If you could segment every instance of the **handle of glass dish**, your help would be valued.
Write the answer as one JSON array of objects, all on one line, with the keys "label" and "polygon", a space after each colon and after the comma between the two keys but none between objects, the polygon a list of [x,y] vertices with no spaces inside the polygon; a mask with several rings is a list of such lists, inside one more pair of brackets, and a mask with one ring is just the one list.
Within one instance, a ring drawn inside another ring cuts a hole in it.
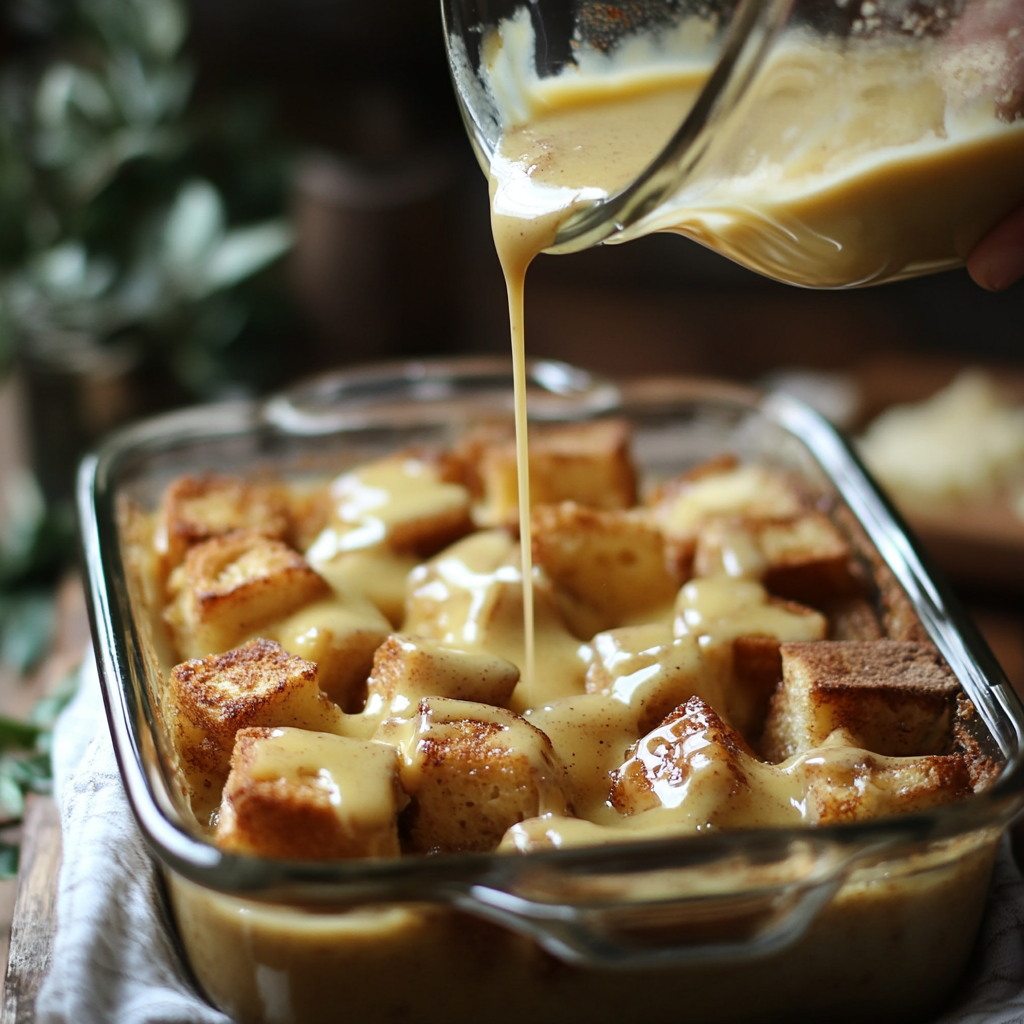
[{"label": "handle of glass dish", "polygon": [[[423,422],[425,409],[437,408],[442,419],[451,419],[453,405],[465,405],[492,414],[500,410],[513,411],[511,360],[494,356],[449,360],[429,360],[388,363],[324,374],[300,383],[267,400],[262,411],[264,421],[292,435],[323,436],[342,430],[397,424],[404,410],[414,409],[416,421]],[[531,419],[561,419],[595,415],[618,408],[621,400],[618,386],[603,377],[554,360],[531,360],[527,365],[528,402]]]},{"label": "handle of glass dish", "polygon": [[[744,893],[731,898],[713,897],[704,902],[692,901],[628,908],[634,924],[624,926],[620,915],[605,908],[532,901],[504,890],[478,885],[452,897],[452,903],[461,910],[529,938],[560,961],[580,966],[629,971],[665,968],[688,962],[747,958],[784,948],[800,938],[829,902],[846,876],[843,870],[804,884],[786,886],[753,895]],[[687,912],[704,924],[734,917],[742,921],[744,917],[763,918],[762,926],[712,938],[686,923]],[[656,917],[670,915],[677,909],[680,916],[670,939],[656,926],[643,926],[645,912]]]}]

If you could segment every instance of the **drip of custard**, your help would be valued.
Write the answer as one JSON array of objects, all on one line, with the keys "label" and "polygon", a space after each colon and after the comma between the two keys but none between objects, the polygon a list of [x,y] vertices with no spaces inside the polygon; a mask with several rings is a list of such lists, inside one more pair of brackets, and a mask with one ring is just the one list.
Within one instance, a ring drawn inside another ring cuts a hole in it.
[{"label": "drip of custard", "polygon": [[[492,233],[507,287],[514,377],[519,516],[521,538],[525,643],[524,678],[529,682],[534,676],[533,594],[525,359],[524,287],[527,269],[536,255],[551,246],[561,224],[580,206],[627,185],[664,146],[699,93],[704,74],[696,74],[632,84],[628,94],[563,95],[561,105],[538,114],[534,121],[505,133],[491,166],[490,181]],[[576,184],[595,177],[606,185],[598,191]],[[594,153],[602,153],[598,168],[594,168]]]}]

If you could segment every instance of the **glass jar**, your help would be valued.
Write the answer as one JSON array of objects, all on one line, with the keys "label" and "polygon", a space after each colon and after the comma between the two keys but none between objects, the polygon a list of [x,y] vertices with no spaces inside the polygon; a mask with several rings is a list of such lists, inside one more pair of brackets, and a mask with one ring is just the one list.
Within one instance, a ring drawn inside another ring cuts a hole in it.
[{"label": "glass jar", "polygon": [[504,131],[529,122],[564,86],[574,91],[573,103],[591,103],[635,88],[639,76],[657,81],[696,67],[704,70],[694,103],[680,105],[673,132],[637,165],[644,167],[621,188],[601,189],[596,181],[571,181],[580,197],[558,229],[550,252],[570,252],[599,243],[621,242],[655,231],[678,231],[759,272],[788,283],[812,287],[854,287],[958,267],[989,228],[1024,201],[1024,0],[636,0],[616,6],[587,0],[538,0],[522,7],[485,0],[442,0],[453,81],[471,139],[484,170],[490,169]]}]

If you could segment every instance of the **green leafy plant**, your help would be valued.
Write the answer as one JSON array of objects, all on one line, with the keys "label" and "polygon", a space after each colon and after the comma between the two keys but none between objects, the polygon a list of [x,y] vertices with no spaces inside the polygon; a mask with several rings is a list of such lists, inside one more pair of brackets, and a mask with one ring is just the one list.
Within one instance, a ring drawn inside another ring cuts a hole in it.
[{"label": "green leafy plant", "polygon": [[[51,695],[37,702],[27,722],[0,715],[0,827],[16,824],[24,815],[28,793],[49,794],[52,790],[52,733],[57,717],[71,700],[77,687],[78,673],[77,668],[64,678]],[[17,843],[0,841],[0,879],[17,876],[20,850]]]},{"label": "green leafy plant", "polygon": [[0,666],[19,675],[29,672],[38,664],[50,644],[54,619],[54,587],[73,550],[74,527],[68,509],[54,511],[47,506],[32,474],[26,470],[8,475],[1,492],[0,522],[4,523],[0,536]]},{"label": "green leafy plant", "polygon": [[182,0],[21,0],[22,19],[42,26],[35,51],[7,72],[0,84],[0,306],[8,348],[37,339],[87,336],[99,345],[126,342],[158,353],[188,390],[202,395],[220,387],[215,358],[196,358],[196,351],[224,352],[245,329],[249,311],[237,288],[285,253],[291,242],[290,226],[282,216],[287,151],[267,141],[266,122],[230,104],[199,109],[193,101],[194,71],[185,54],[188,16]]}]

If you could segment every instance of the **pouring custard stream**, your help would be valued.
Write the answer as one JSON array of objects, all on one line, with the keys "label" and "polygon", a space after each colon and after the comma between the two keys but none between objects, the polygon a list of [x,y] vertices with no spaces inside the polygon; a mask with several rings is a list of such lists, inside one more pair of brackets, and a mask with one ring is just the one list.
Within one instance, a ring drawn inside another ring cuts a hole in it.
[{"label": "pouring custard stream", "polygon": [[[530,682],[534,679],[535,659],[525,363],[524,286],[527,269],[535,256],[552,244],[558,228],[578,205],[618,190],[634,178],[675,131],[680,115],[695,100],[704,76],[690,75],[670,82],[658,81],[638,84],[634,93],[601,102],[570,103],[535,122],[507,132],[491,166],[490,181],[493,237],[507,285],[515,394],[515,414],[520,532],[521,536],[525,646],[524,677]],[[575,186],[575,182],[595,178],[604,184],[600,190]],[[593,152],[602,152],[601,164],[595,166]]]}]

